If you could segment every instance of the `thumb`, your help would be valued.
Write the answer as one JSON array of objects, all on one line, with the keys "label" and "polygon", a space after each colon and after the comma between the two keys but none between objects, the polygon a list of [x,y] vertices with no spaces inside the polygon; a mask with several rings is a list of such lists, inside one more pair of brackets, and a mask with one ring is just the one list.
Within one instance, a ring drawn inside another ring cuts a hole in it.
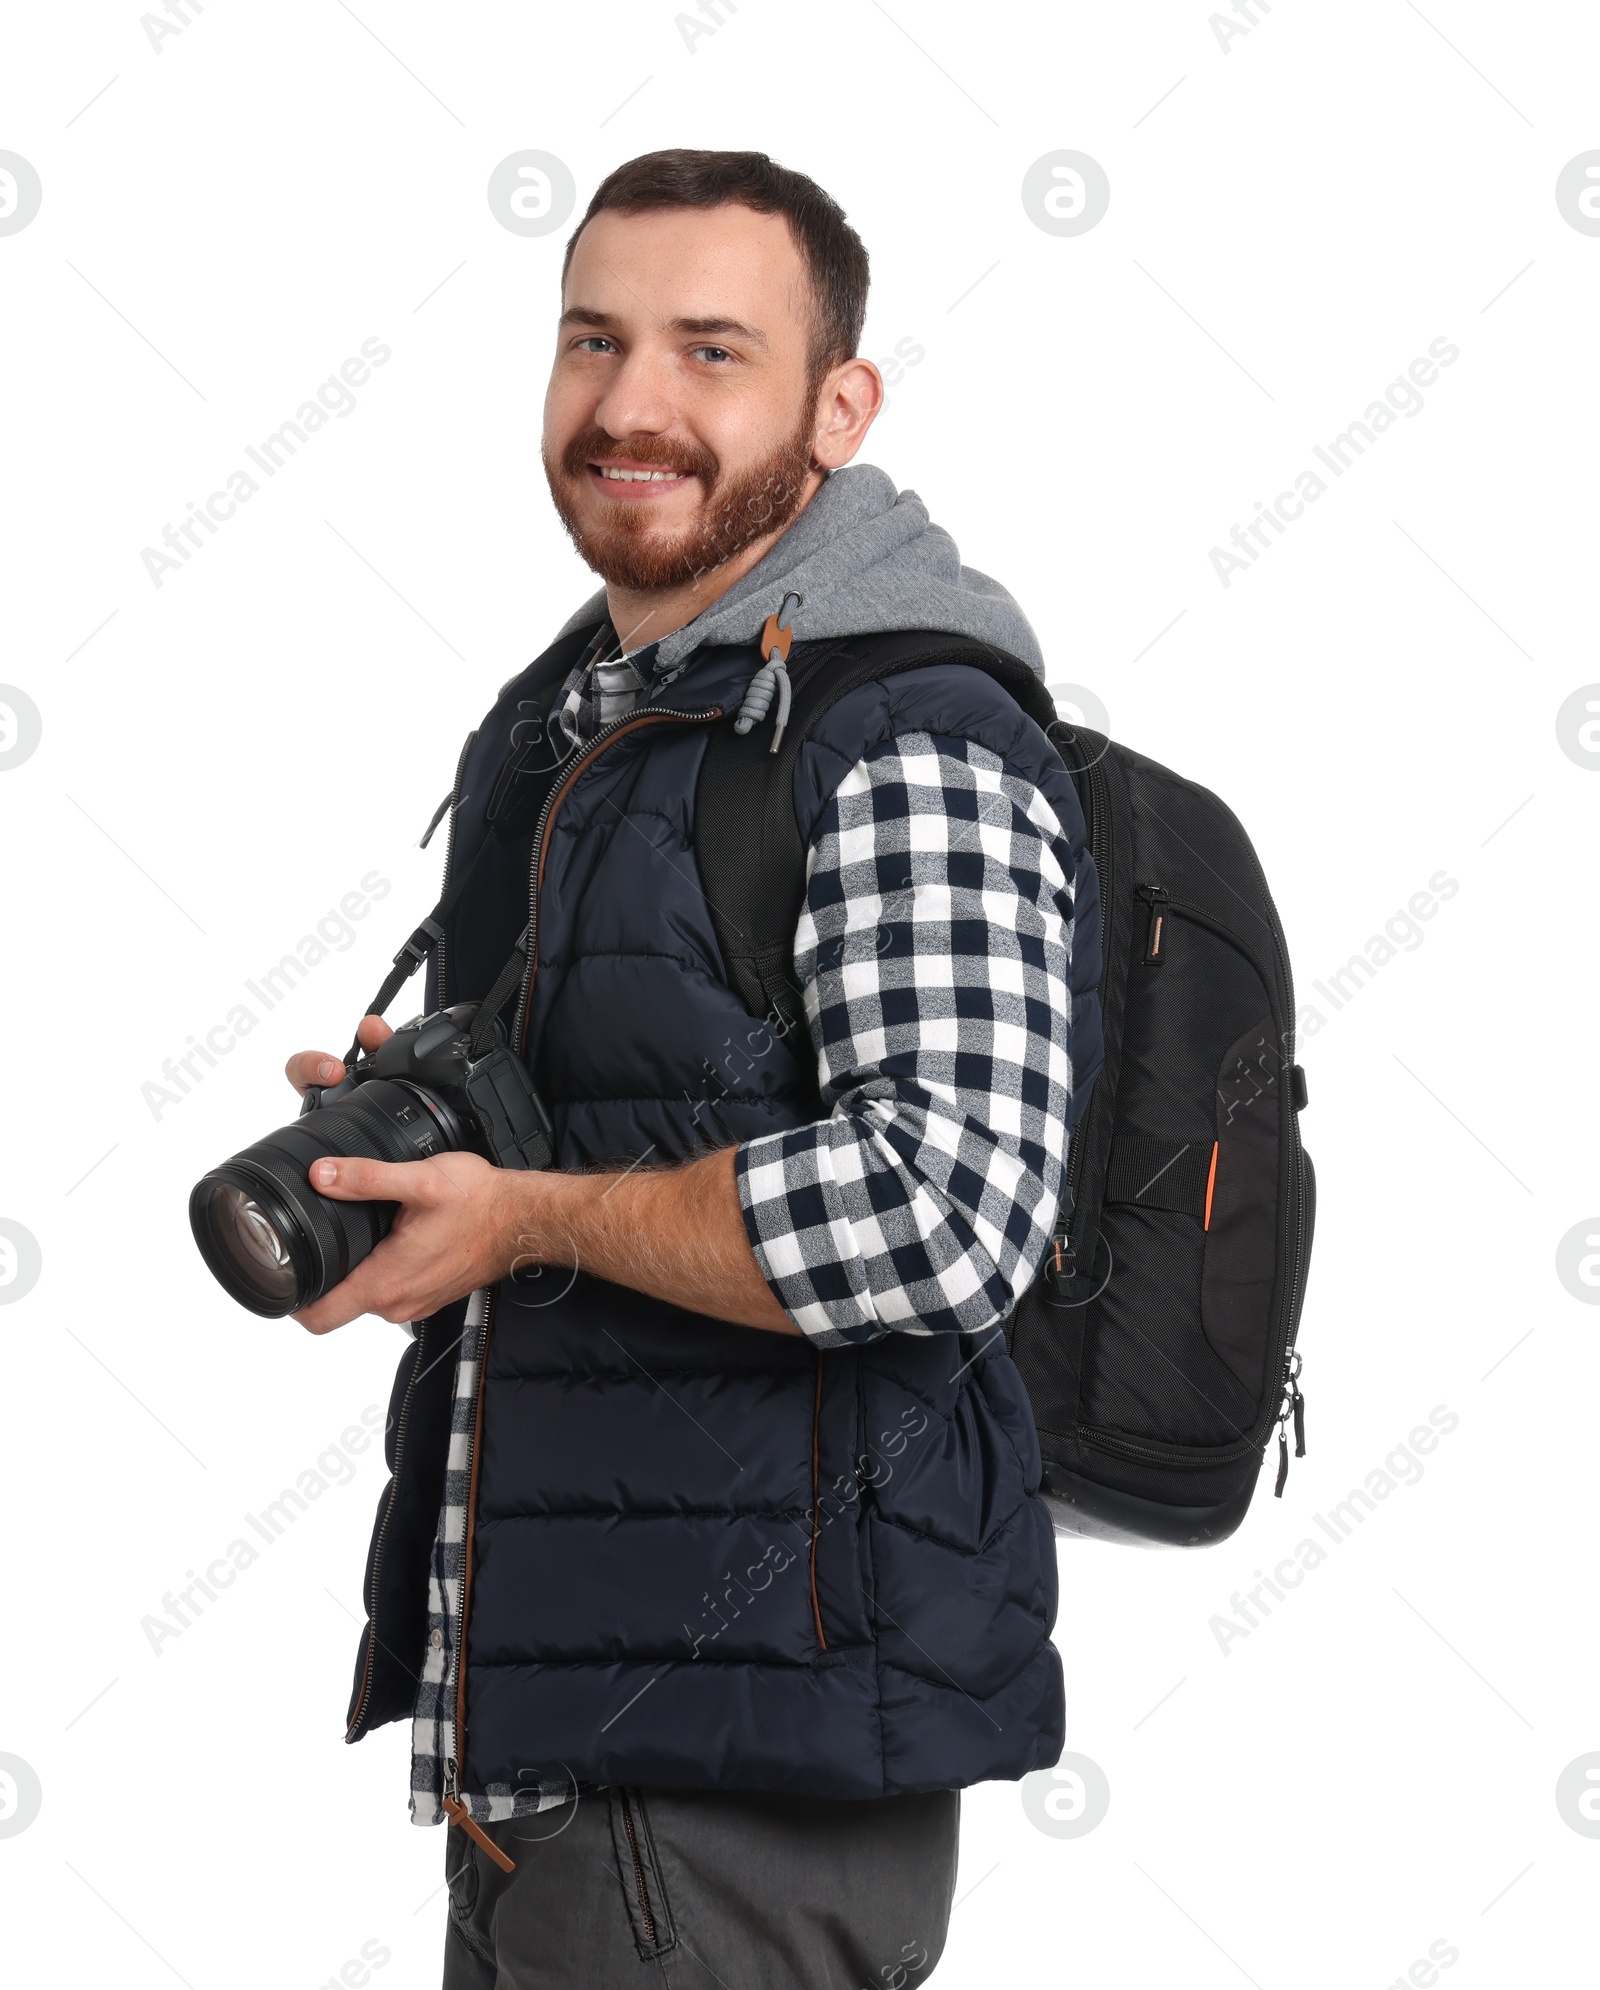
[{"label": "thumb", "polygon": [[313,1188],[328,1198],[338,1200],[385,1200],[405,1203],[426,1200],[424,1184],[429,1173],[428,1162],[390,1163],[357,1156],[321,1158],[311,1164],[307,1174]]}]

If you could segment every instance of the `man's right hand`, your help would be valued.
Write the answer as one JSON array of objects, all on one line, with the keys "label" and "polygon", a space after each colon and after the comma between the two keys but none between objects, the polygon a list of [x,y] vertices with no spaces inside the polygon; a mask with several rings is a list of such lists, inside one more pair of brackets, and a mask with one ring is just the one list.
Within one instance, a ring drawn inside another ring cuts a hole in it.
[{"label": "man's right hand", "polygon": [[[285,1068],[286,1077],[301,1096],[312,1086],[329,1086],[339,1083],[346,1074],[346,1067],[340,1059],[322,1051],[305,1051],[290,1057]],[[357,1039],[364,1050],[373,1051],[394,1033],[390,1025],[380,1016],[369,1014],[362,1019],[357,1031]]]}]

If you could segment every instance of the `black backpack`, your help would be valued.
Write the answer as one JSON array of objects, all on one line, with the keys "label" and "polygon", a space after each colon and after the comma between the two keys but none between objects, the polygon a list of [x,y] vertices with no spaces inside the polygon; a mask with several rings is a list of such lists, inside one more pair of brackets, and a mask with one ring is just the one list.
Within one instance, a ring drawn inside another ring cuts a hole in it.
[{"label": "black backpack", "polygon": [[1046,688],[1024,662],[960,637],[915,632],[795,644],[786,664],[791,699],[776,752],[768,723],[739,735],[730,719],[711,733],[696,793],[695,843],[700,872],[733,982],[754,1014],[800,1021],[791,946],[803,903],[806,855],[794,816],[792,770],[805,739],[832,704],[864,683],[913,668],[960,663],[986,671],[1045,731],[1073,775],[1101,890],[1103,1066],[1069,1149],[1066,1192],[1047,1264],[1006,1321],[1006,1341],[1031,1396],[1043,1459],[1043,1490],[1061,1530],[1147,1544],[1201,1545],[1227,1538],[1244,1518],[1274,1423],[1279,1428],[1278,1494],[1287,1471],[1290,1419],[1299,1456],[1305,1440],[1295,1344],[1312,1236],[1315,1180],[1297,1130],[1306,1084],[1292,1058],[1294,1002],[1284,935],[1256,855],[1236,817],[1210,792],[1091,730],[1059,720]]}]

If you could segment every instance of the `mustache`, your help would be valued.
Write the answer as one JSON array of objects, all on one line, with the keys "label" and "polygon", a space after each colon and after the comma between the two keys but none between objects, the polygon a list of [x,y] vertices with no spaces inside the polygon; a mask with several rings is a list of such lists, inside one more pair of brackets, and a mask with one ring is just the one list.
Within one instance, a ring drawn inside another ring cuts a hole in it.
[{"label": "mustache", "polygon": [[715,483],[721,467],[715,455],[702,444],[691,440],[676,441],[646,433],[618,438],[593,423],[571,439],[560,455],[559,467],[568,478],[581,478],[592,460],[620,455],[654,467],[675,469],[699,479],[708,492]]}]

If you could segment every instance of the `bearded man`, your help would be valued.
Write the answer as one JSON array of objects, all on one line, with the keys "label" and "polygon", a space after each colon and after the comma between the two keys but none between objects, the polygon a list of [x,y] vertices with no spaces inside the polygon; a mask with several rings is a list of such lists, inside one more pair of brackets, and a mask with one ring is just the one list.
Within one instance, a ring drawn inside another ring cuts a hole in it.
[{"label": "bearded man", "polygon": [[[1044,733],[981,660],[1043,674],[1038,642],[1008,593],[961,562],[918,498],[854,459],[882,403],[882,377],[857,351],[867,296],[867,253],[827,193],[761,154],[669,151],[629,161],[602,182],[569,246],[544,425],[543,461],[560,519],[604,587],[503,691],[463,752],[451,798],[445,877],[457,894],[429,952],[428,1007],[515,998],[509,1037],[550,1109],[555,1167],[518,1173],[461,1151],[411,1164],[329,1159],[310,1171],[323,1194],[399,1204],[389,1237],[300,1321],[319,1334],[369,1311],[412,1326],[390,1413],[388,1485],[374,1537],[348,1738],[410,1718],[415,1821],[449,1821],[446,1990],[520,1986],[921,1984],[940,1958],[954,1893],[961,1788],[1054,1763],[1064,1736],[1054,1550],[1032,1417],[1003,1329],[1057,1227],[1069,1137],[1099,1063],[1097,885],[1071,780]],[[786,998],[761,1008],[731,908],[706,900],[703,859],[759,833],[706,801],[710,749],[734,735],[765,760],[783,742],[800,658],[852,686],[789,733],[780,827],[805,853]],[[299,1088],[342,1078],[339,1059],[308,1051],[288,1066]],[[922,638],[963,643],[975,662],[929,660]]]}]

